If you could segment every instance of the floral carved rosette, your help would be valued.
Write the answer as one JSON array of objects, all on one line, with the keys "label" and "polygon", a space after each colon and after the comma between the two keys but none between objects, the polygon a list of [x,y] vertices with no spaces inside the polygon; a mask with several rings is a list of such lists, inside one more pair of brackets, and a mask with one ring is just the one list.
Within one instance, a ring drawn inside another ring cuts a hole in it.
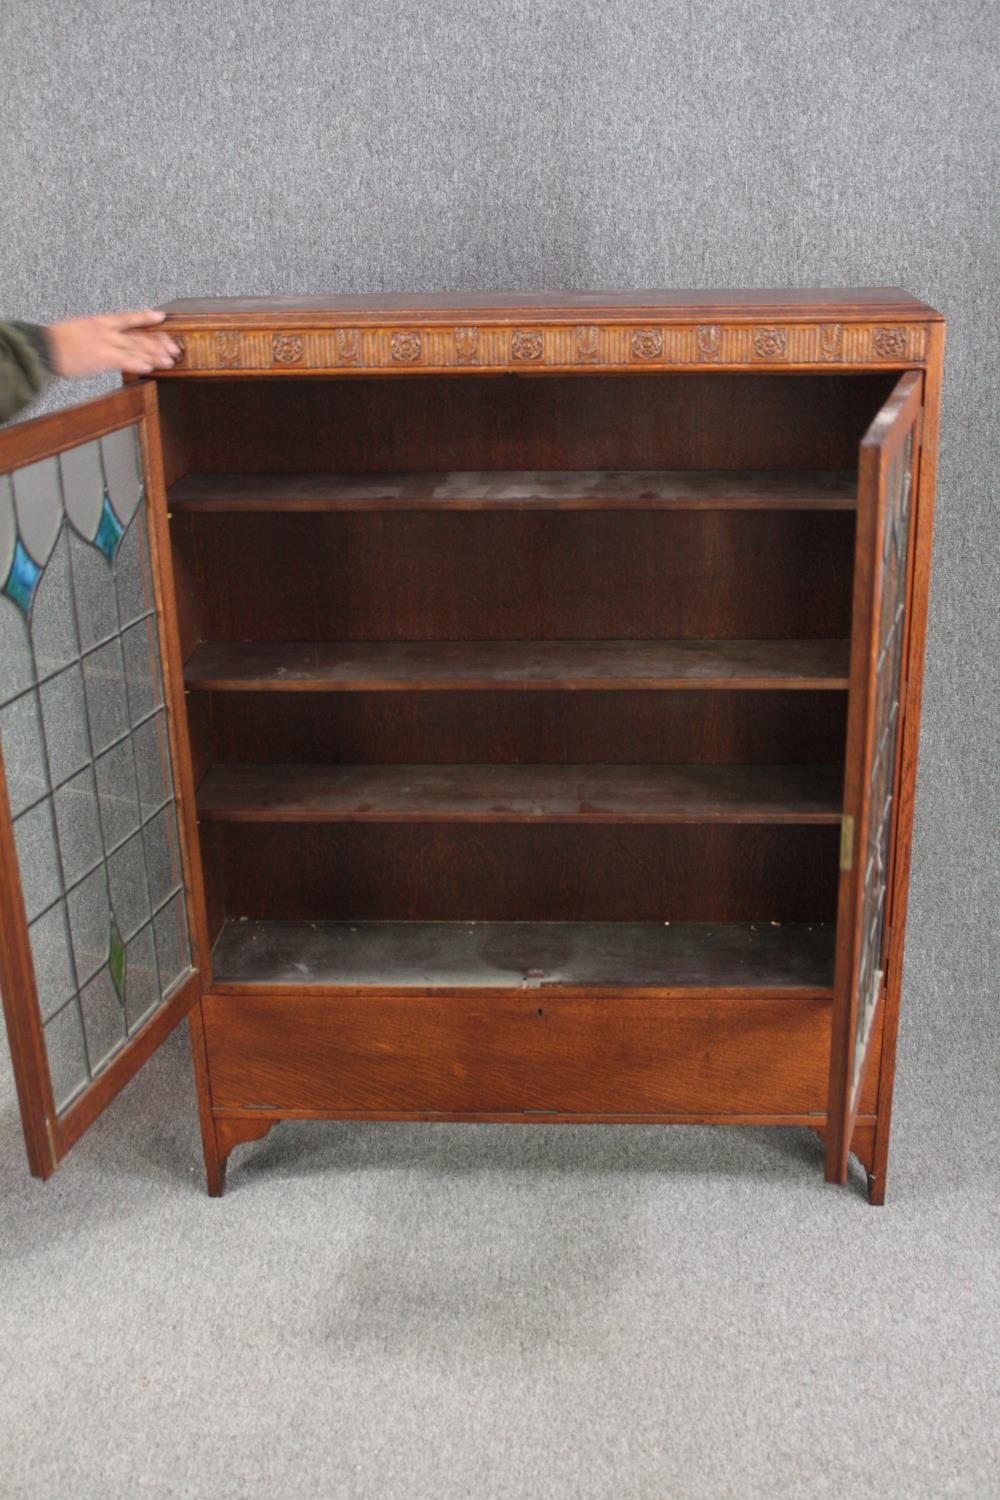
[{"label": "floral carved rosette", "polygon": [[393,334],[390,343],[390,352],[392,360],[398,363],[413,363],[420,358],[422,347],[421,333],[414,331],[401,331]]},{"label": "floral carved rosette", "polygon": [[638,329],[633,332],[631,340],[631,354],[634,359],[645,361],[657,359],[663,354],[663,336],[661,331],[657,329]]},{"label": "floral carved rosette", "polygon": [[757,330],[754,337],[754,352],[757,357],[763,359],[776,359],[783,358],[787,351],[787,332],[784,328],[776,327],[765,327]]},{"label": "floral carved rosette", "polygon": [[299,334],[275,334],[272,339],[272,358],[275,363],[287,366],[298,363],[302,360],[304,349],[303,339]]},{"label": "floral carved rosette", "polygon": [[536,331],[519,331],[512,333],[511,347],[512,359],[521,362],[536,362],[541,360],[543,352],[543,338],[541,333]]},{"label": "floral carved rosette", "polygon": [[877,327],[873,333],[873,346],[875,354],[880,358],[891,359],[904,357],[906,352],[906,330],[899,328]]}]

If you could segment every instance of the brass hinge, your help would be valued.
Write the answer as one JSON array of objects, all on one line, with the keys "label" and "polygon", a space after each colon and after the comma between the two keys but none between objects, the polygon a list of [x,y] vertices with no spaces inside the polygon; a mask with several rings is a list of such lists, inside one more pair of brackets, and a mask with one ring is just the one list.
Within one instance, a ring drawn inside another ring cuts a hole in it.
[{"label": "brass hinge", "polygon": [[852,815],[844,815],[842,819],[840,847],[840,858],[839,862],[841,871],[850,871],[853,866],[853,855],[855,820]]}]

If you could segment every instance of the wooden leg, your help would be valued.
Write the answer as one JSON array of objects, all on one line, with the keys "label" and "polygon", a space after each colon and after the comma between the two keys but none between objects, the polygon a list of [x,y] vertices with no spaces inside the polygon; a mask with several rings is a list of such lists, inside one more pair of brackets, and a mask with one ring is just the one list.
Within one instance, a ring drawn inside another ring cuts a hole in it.
[{"label": "wooden leg", "polygon": [[189,1012],[188,1022],[195,1079],[208,1195],[214,1197],[222,1197],[225,1185],[225,1155],[220,1155],[215,1124],[213,1117],[209,1074],[201,1002]]},{"label": "wooden leg", "polygon": [[214,1132],[221,1176],[218,1194],[214,1193],[210,1181],[209,1192],[212,1196],[220,1196],[224,1185],[226,1164],[231,1151],[238,1145],[265,1137],[274,1125],[279,1123],[278,1118],[266,1116],[221,1116],[214,1119]]},{"label": "wooden leg", "polygon": [[220,1157],[214,1141],[214,1129],[212,1133],[213,1139],[211,1147],[205,1147],[204,1151],[207,1191],[209,1196],[216,1198],[222,1197],[225,1189],[226,1171],[226,1160]]},{"label": "wooden leg", "polygon": [[[876,1121],[874,1117],[867,1117],[857,1121],[851,1139],[850,1151],[863,1165],[867,1173],[869,1202],[876,1206],[884,1201],[884,1197],[877,1196],[877,1180],[875,1174]],[[825,1144],[826,1134],[825,1127],[817,1127],[815,1132]]]}]

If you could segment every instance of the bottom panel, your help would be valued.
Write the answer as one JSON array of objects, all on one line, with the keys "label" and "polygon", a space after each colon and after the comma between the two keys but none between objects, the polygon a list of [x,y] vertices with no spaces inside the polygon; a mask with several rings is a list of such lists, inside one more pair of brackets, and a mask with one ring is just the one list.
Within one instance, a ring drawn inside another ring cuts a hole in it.
[{"label": "bottom panel", "polygon": [[551,996],[543,992],[424,994],[353,993],[307,989],[208,994],[202,1004],[213,1109],[351,1115],[384,1114],[643,1116],[741,1118],[826,1116],[831,1000],[756,991],[736,998],[707,992],[696,997],[638,997],[625,991],[604,991],[599,997]]}]

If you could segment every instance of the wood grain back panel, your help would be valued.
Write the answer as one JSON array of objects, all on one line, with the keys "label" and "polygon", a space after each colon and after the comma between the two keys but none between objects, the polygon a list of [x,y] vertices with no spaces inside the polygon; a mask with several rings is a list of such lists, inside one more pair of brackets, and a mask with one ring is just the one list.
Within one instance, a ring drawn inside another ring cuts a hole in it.
[{"label": "wood grain back panel", "polygon": [[618,469],[663,470],[854,469],[861,436],[894,383],[887,374],[833,375],[715,374],[607,376],[491,376],[325,379],[267,378],[161,382],[158,388],[176,450],[192,472],[243,473],[319,471]]}]

